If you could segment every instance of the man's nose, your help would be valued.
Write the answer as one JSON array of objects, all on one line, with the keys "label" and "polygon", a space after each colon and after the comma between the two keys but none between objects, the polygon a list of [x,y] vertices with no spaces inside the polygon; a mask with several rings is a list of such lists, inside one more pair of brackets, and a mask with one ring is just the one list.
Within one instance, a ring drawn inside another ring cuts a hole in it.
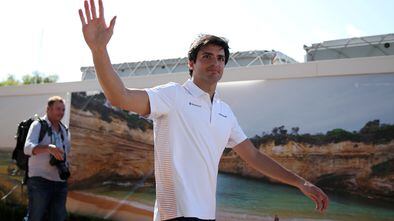
[{"label": "man's nose", "polygon": [[219,59],[213,59],[213,63],[212,64],[216,66],[220,66],[221,64],[221,60]]}]

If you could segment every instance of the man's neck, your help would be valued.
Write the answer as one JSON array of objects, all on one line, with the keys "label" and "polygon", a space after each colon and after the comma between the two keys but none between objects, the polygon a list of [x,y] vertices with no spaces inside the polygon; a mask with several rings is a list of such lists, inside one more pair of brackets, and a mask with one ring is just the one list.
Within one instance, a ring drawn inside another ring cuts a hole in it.
[{"label": "man's neck", "polygon": [[59,121],[57,121],[53,120],[49,118],[47,119],[51,122],[52,128],[56,130],[57,132],[60,128],[60,124]]},{"label": "man's neck", "polygon": [[197,85],[198,87],[204,91],[209,94],[211,101],[212,101],[214,95],[216,90],[217,83],[213,84],[208,84],[202,81],[200,81],[194,78],[192,78],[193,83]]}]

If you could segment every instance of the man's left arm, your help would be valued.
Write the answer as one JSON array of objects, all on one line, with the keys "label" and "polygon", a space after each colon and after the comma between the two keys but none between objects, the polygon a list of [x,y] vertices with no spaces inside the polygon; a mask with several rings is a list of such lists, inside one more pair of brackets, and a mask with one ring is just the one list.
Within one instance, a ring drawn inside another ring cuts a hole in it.
[{"label": "man's left arm", "polygon": [[239,156],[251,166],[263,174],[274,179],[286,184],[296,187],[307,196],[313,200],[316,205],[316,211],[323,212],[328,206],[329,200],[326,194],[322,190],[311,183],[307,181],[303,178],[285,168],[273,159],[265,154],[260,152],[253,144],[249,139],[247,139],[235,146],[233,149]]}]

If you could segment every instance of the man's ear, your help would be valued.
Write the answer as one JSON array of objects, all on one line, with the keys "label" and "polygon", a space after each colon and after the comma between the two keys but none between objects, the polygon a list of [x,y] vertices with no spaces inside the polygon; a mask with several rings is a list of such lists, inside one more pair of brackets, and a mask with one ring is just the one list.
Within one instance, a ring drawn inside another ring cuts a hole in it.
[{"label": "man's ear", "polygon": [[191,70],[193,70],[194,66],[194,62],[190,60],[188,62],[188,68]]}]

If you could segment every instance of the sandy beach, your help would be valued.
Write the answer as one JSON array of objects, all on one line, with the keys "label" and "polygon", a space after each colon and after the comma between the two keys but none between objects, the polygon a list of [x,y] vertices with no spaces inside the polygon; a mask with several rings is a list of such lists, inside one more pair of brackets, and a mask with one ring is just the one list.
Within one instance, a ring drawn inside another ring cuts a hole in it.
[{"label": "sandy beach", "polygon": [[77,191],[71,191],[68,193],[67,204],[67,208],[69,212],[75,213],[110,219],[120,221],[128,221],[132,220],[139,221],[153,221],[153,208],[136,202],[127,201],[123,201],[110,197],[98,195]]}]

